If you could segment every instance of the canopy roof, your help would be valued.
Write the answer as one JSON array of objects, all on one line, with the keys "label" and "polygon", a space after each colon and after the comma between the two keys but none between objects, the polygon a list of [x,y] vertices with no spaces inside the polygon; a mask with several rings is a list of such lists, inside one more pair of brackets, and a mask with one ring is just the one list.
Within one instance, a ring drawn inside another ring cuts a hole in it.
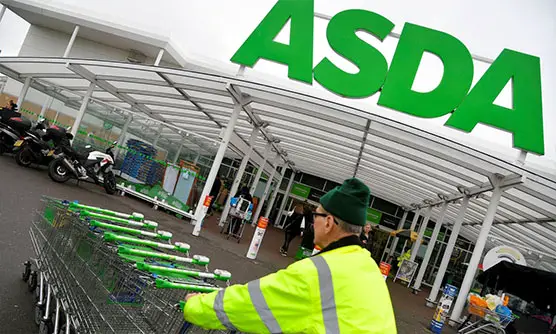
[{"label": "canopy roof", "polygon": [[[31,87],[67,103],[81,104],[78,95],[83,96],[91,82],[97,83],[93,95],[95,105],[129,111],[168,125],[162,136],[170,141],[183,141],[185,131],[201,136],[203,142],[219,141],[222,128],[226,126],[236,102],[243,106],[231,143],[235,155],[246,151],[253,124],[259,125],[264,138],[256,141],[253,163],[260,165],[267,141],[273,141],[273,148],[282,155],[281,159],[294,169],[338,182],[355,175],[366,182],[374,195],[410,209],[435,204],[431,219],[436,220],[440,214],[439,205],[446,199],[453,201],[448,207],[444,223],[453,225],[459,209],[458,200],[466,193],[474,194],[466,214],[461,234],[472,241],[476,239],[488,206],[492,187],[489,179],[496,176],[505,177],[506,183],[514,186],[504,192],[496,214],[487,247],[506,244],[515,246],[523,251],[530,262],[537,262],[541,254],[543,268],[556,273],[556,176],[533,170],[524,165],[489,154],[417,128],[379,116],[370,112],[240,77],[125,63],[76,59],[48,58],[0,58],[0,72],[23,83],[28,76],[34,79]],[[125,118],[111,115],[115,124],[123,124]],[[145,120],[145,127],[153,126]]]}]

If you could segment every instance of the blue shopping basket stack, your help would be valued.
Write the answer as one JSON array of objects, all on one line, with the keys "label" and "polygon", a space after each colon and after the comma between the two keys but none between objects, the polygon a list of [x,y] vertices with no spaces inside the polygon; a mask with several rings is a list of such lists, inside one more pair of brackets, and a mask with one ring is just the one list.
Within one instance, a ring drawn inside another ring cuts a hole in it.
[{"label": "blue shopping basket stack", "polygon": [[156,156],[157,150],[151,145],[141,141],[133,139],[129,139],[126,144],[130,150],[127,153],[121,168],[122,172],[138,180],[150,185],[157,183],[162,179],[163,169],[161,165],[152,159]]}]

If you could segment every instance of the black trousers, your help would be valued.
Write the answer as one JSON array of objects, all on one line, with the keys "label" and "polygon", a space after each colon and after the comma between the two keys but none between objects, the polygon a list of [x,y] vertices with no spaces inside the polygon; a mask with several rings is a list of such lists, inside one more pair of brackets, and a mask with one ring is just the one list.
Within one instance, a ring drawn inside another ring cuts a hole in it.
[{"label": "black trousers", "polygon": [[285,231],[285,238],[284,243],[281,248],[282,248],[283,251],[287,253],[291,241],[295,238],[297,234],[290,231]]}]

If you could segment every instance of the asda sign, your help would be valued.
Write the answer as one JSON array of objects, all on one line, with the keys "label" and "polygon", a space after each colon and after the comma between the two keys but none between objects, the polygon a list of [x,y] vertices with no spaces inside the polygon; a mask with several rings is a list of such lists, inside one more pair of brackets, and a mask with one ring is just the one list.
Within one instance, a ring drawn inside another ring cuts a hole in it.
[{"label": "asda sign", "polygon": [[[393,58],[389,67],[385,58],[377,49],[357,37],[356,31],[365,31],[382,42],[394,28],[394,23],[379,14],[363,10],[346,10],[335,15],[328,24],[326,33],[329,45],[337,53],[358,67],[358,73],[349,73],[342,70],[326,57],[313,66],[314,0],[279,0],[230,60],[252,68],[261,58],[287,65],[289,78],[313,84],[313,79],[330,91],[348,98],[366,98],[380,91],[379,105],[422,118],[434,118],[451,114],[445,125],[470,133],[476,125],[480,123],[498,128],[512,133],[514,147],[544,155],[540,61],[538,57],[507,49],[503,50],[476,84],[472,87],[474,67],[471,54],[464,44],[449,34],[410,23],[405,24]],[[436,88],[428,92],[419,92],[411,89],[424,52],[431,53],[439,57],[444,67],[442,79]],[[493,103],[509,81],[512,81],[512,108],[506,108]],[[273,41],[291,18],[290,40],[288,45]]]}]

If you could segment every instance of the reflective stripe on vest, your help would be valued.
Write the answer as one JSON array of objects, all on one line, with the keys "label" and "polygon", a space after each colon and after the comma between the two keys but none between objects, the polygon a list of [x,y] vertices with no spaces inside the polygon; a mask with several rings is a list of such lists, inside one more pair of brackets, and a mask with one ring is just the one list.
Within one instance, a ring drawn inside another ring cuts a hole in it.
[{"label": "reflective stripe on vest", "polygon": [[334,290],[331,271],[325,259],[321,256],[309,257],[317,269],[319,281],[321,304],[323,317],[326,333],[339,333],[339,324],[336,309]]},{"label": "reflective stripe on vest", "polygon": [[256,280],[248,283],[247,286],[251,301],[259,316],[270,333],[281,333],[282,331],[277,321],[269,307],[265,299],[260,287],[260,280]]},{"label": "reflective stripe on vest", "polygon": [[223,302],[225,290],[219,290],[215,299],[213,307],[217,317],[220,321],[224,327],[231,331],[237,331],[237,329],[232,324],[224,310]]}]

